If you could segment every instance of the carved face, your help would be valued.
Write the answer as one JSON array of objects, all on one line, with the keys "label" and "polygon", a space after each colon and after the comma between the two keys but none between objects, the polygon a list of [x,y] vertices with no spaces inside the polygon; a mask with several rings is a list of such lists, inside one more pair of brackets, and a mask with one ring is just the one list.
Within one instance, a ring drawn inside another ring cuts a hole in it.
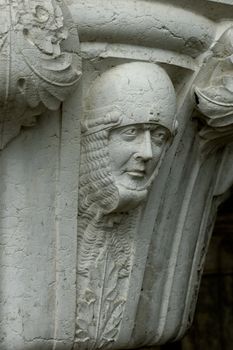
[{"label": "carved face", "polygon": [[167,141],[169,137],[169,133],[167,129],[160,125],[143,123],[144,124],[134,124],[116,128],[111,130],[109,136],[109,153],[111,162],[112,172],[117,186],[121,186],[130,190],[137,190],[146,189],[150,183],[150,180],[160,159]]},{"label": "carved face", "polygon": [[160,67],[154,64],[141,62],[132,62],[117,66],[107,71],[97,78],[91,86],[85,101],[85,120],[83,127],[84,142],[88,156],[85,162],[90,169],[85,172],[84,183],[94,172],[92,182],[96,184],[96,193],[90,185],[91,191],[83,196],[96,202],[98,197],[98,204],[105,213],[122,212],[135,208],[146,199],[149,187],[158,171],[160,163],[167,147],[168,142],[171,143],[175,131],[176,95],[172,83],[166,72]]}]

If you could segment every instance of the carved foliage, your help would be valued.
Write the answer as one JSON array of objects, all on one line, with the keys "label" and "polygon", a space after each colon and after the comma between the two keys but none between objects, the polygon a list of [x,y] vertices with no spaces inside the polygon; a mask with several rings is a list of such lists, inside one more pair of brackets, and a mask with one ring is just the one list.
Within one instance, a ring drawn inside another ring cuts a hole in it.
[{"label": "carved foliage", "polygon": [[[118,285],[120,276],[119,271],[119,267],[112,256],[109,247],[105,246],[99,253],[96,263],[90,266],[90,270],[88,276],[88,286],[79,301],[77,311],[77,323],[76,342],[87,344],[92,348],[102,348],[114,342],[119,331],[119,326],[122,318],[123,308],[125,303],[125,299],[120,294]],[[127,259],[130,259],[129,254]]]},{"label": "carved foliage", "polygon": [[201,145],[203,152],[207,154],[223,146],[227,143],[233,141],[233,28],[231,27],[224,33],[212,50],[212,54],[201,71],[194,86],[194,91],[197,109],[201,112],[200,117],[204,123],[204,127],[200,130]]},{"label": "carved foliage", "polygon": [[[40,114],[44,108],[55,110],[70,92],[79,79],[81,72],[81,61],[78,55],[78,51],[74,52],[73,46],[79,47],[78,35],[72,29],[68,14],[62,2],[58,0],[33,0],[29,1],[15,0],[0,0],[0,7],[0,88],[0,114],[1,136],[1,148],[13,137],[17,134],[22,125],[32,125],[34,121],[33,116]],[[66,19],[67,26],[63,25]],[[71,45],[74,40],[76,45]]]}]

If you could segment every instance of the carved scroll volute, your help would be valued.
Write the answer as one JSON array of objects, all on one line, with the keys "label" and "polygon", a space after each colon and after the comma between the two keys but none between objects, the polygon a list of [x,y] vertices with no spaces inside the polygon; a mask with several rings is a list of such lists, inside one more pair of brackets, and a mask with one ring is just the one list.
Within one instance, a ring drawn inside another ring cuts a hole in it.
[{"label": "carved scroll volute", "polygon": [[197,109],[202,113],[198,117],[201,119],[204,125],[199,133],[201,142],[201,148],[204,154],[208,154],[214,151],[232,141],[233,141],[233,26],[224,33],[213,48],[210,56],[200,72],[194,85],[194,95]]},{"label": "carved scroll volute", "polygon": [[60,104],[77,84],[81,74],[81,60],[78,53],[79,43],[78,36],[68,12],[61,0],[32,0],[28,1],[16,0],[0,0],[0,125],[1,129],[0,140],[0,150],[4,147],[10,140],[18,134],[21,126],[30,126],[34,124],[35,117],[46,109],[55,110],[59,108]]}]

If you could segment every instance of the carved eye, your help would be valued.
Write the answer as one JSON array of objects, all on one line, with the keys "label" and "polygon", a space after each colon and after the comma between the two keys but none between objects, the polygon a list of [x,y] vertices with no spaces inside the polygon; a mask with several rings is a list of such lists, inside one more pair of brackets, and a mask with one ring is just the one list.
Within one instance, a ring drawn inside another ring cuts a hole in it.
[{"label": "carved eye", "polygon": [[167,141],[168,135],[167,137],[167,133],[166,131],[161,129],[161,130],[156,129],[151,131],[151,136],[152,142],[159,146],[161,146]]},{"label": "carved eye", "polygon": [[133,126],[129,126],[131,127],[124,128],[121,133],[121,134],[123,138],[123,139],[128,140],[132,140],[137,136],[138,132],[137,128]]},{"label": "carved eye", "polygon": [[49,15],[50,17],[48,10],[43,7],[39,5],[38,4],[35,8],[35,16],[38,21],[42,23],[47,22],[49,18]]}]

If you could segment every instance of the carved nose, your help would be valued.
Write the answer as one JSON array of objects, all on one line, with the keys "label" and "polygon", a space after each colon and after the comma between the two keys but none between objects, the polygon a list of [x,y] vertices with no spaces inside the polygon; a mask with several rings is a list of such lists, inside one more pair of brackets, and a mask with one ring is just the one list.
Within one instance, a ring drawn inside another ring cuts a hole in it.
[{"label": "carved nose", "polygon": [[148,130],[146,130],[143,135],[143,137],[140,143],[138,152],[135,155],[135,159],[139,159],[139,158],[145,161],[151,160],[153,156],[152,152],[152,148],[150,131]]}]

